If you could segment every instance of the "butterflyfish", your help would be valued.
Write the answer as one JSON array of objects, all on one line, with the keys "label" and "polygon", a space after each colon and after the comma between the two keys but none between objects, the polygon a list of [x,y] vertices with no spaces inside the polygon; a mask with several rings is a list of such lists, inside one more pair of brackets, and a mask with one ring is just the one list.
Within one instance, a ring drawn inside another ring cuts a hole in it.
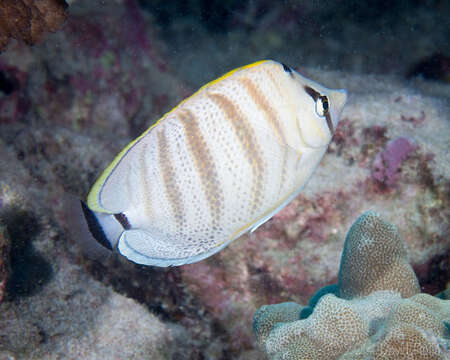
[{"label": "butterflyfish", "polygon": [[135,263],[157,266],[175,266],[196,262],[217,253],[235,239],[261,225],[295,198],[307,182],[327,150],[347,98],[346,91],[329,89],[301,75],[286,65],[270,60],[264,60],[234,70],[202,87],[193,95],[183,101],[121,151],[99,177],[88,194],[87,203],[78,204],[89,236],[110,250],[117,249],[124,256]]}]

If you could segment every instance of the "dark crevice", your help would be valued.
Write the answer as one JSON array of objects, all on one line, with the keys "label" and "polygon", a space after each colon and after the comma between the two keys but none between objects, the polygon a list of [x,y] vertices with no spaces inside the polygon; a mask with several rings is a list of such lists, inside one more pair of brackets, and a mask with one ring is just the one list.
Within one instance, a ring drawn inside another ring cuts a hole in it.
[{"label": "dark crevice", "polygon": [[11,243],[10,261],[11,271],[6,288],[7,299],[12,300],[19,297],[32,296],[41,290],[43,286],[48,283],[52,276],[53,272],[51,265],[33,246],[33,239],[40,233],[41,229],[38,219],[32,212],[19,209],[14,207],[3,210],[0,216],[7,229]]}]

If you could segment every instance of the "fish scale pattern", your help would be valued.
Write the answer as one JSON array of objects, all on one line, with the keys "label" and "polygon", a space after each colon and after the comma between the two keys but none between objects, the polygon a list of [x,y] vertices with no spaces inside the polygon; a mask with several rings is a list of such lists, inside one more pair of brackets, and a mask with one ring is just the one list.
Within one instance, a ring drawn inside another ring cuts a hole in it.
[{"label": "fish scale pattern", "polygon": [[[293,303],[287,303],[263,306],[255,314],[253,323],[254,331],[260,345],[266,352],[269,359],[283,359],[288,360],[307,359],[374,360],[431,359],[442,360],[450,358],[450,335],[447,323],[450,321],[450,301],[420,293],[416,277],[407,261],[406,248],[394,226],[382,220],[377,213],[371,211],[363,214],[352,226],[347,236],[341,261],[338,286],[328,286],[311,299],[310,306],[303,306]],[[397,277],[403,281],[403,285],[399,287]],[[384,273],[396,273],[396,277]],[[376,266],[377,258],[382,265]],[[381,259],[382,254],[387,254]]]}]

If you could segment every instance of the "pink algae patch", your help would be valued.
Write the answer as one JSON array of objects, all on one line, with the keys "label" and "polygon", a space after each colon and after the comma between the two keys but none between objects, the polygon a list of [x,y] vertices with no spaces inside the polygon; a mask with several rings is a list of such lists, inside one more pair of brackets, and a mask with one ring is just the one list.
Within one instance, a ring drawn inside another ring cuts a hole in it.
[{"label": "pink algae patch", "polygon": [[403,137],[399,137],[393,141],[388,143],[385,149],[379,153],[377,155],[372,165],[371,174],[372,178],[380,183],[383,183],[388,186],[394,185],[398,178],[399,169],[404,160],[416,149],[416,146],[412,144],[409,140]]}]

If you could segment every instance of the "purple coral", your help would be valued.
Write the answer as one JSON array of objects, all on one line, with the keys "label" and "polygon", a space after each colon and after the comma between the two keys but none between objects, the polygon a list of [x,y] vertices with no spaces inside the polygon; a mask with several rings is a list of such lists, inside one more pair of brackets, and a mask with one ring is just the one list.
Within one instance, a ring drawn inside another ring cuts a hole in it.
[{"label": "purple coral", "polygon": [[372,165],[372,178],[381,183],[383,183],[388,186],[392,186],[396,181],[399,168],[404,160],[407,158],[410,153],[417,148],[407,139],[403,137],[399,137],[393,141],[389,142],[384,150],[377,155]]}]

